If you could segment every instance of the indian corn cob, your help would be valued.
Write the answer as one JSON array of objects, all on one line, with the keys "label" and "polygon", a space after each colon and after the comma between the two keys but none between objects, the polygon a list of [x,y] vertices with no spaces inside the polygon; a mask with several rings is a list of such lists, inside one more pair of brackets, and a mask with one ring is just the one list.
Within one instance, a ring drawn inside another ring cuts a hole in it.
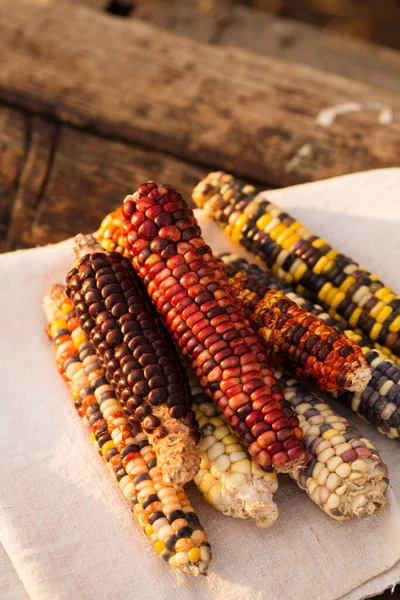
[{"label": "indian corn cob", "polygon": [[253,331],[229,291],[228,284],[204,241],[192,212],[179,194],[169,186],[159,186],[151,182],[141,185],[133,196],[126,196],[123,206],[125,245],[133,254],[132,264],[143,279],[150,296],[160,312],[180,350],[190,361],[202,385],[213,398],[252,456],[263,468],[287,470],[303,456],[303,450],[299,441],[302,434],[296,418],[285,401]]},{"label": "indian corn cob", "polygon": [[178,485],[182,485],[193,478],[199,467],[200,459],[196,445],[198,433],[195,416],[190,407],[191,399],[189,386],[175,349],[144,289],[128,260],[118,253],[104,253],[92,237],[77,236],[76,250],[82,257],[68,275],[66,290],[74,305],[81,326],[93,345],[103,367],[105,376],[98,373],[105,385],[111,384],[122,404],[124,413],[132,425],[140,425],[149,436],[165,479]]},{"label": "indian corn cob", "polygon": [[234,255],[222,255],[225,266],[225,272],[231,279],[238,273],[245,273],[257,280],[257,289],[260,294],[267,292],[270,288],[282,290],[289,298],[308,311],[318,316],[332,327],[336,327],[352,340],[360,346],[371,369],[372,377],[364,391],[346,392],[340,396],[340,400],[350,406],[353,411],[376,427],[379,432],[391,438],[400,438],[400,366],[389,359],[378,349],[374,348],[371,342],[347,328],[347,323],[341,321],[337,322],[324,311],[322,307],[314,303],[310,300],[306,300],[297,294],[288,286],[276,280],[271,272]]},{"label": "indian corn cob", "polygon": [[294,369],[297,375],[303,377],[312,376],[321,388],[331,391],[345,389],[363,392],[371,376],[368,364],[360,348],[351,340],[336,329],[333,329],[318,317],[300,307],[280,291],[272,289],[262,294],[258,289],[258,281],[242,273],[238,273],[229,280],[230,287],[253,327],[263,340],[267,355],[275,363]]},{"label": "indian corn cob", "polygon": [[[336,314],[335,318],[328,314],[323,308],[312,301],[304,298],[295,293],[291,287],[276,278],[272,272],[235,255],[224,254],[220,256],[224,263],[224,272],[231,279],[238,273],[244,273],[257,280],[257,291],[264,294],[271,289],[282,291],[285,295],[305,310],[317,316],[332,327],[336,327],[348,337],[360,346],[371,369],[372,377],[364,391],[350,392],[341,395],[341,401],[347,403],[358,415],[374,425],[378,431],[391,438],[400,438],[400,366],[394,365],[380,349],[375,349],[372,343],[350,330],[348,322]],[[99,241],[107,248],[130,254],[125,250],[122,232],[121,210],[119,209],[104,219],[97,233]]]},{"label": "indian corn cob", "polygon": [[201,439],[199,445],[201,453],[201,463],[199,472],[195,476],[194,481],[207,502],[226,515],[241,518],[253,518],[258,526],[266,527],[272,524],[278,517],[278,511],[272,495],[278,489],[278,480],[275,472],[265,472],[250,458],[244,447],[220,414],[214,402],[209,398],[192,372],[189,377],[194,403],[195,414],[199,424]]},{"label": "indian corn cob", "polygon": [[290,474],[300,488],[304,489],[312,500],[330,516],[337,519],[344,519],[352,516],[363,517],[374,513],[387,502],[386,491],[388,484],[388,472],[373,444],[343,417],[337,414],[315,394],[310,392],[303,383],[277,373],[284,394],[298,416],[304,435],[304,443],[308,454],[303,466],[299,469],[293,469]]},{"label": "indian corn cob", "polygon": [[[289,379],[290,387],[280,375],[286,398],[293,401],[293,406],[300,419],[300,424],[306,436],[307,456],[304,467],[299,470],[294,468],[290,474],[300,487],[308,492],[311,499],[324,509],[327,514],[336,519],[344,519],[354,515],[361,516],[372,513],[386,502],[385,492],[387,485],[387,473],[385,465],[381,462],[371,443],[354,427],[342,417],[334,414],[332,410],[316,396],[308,392],[306,388],[293,379]],[[294,300],[306,302],[306,309],[330,320],[329,316],[321,308],[308,301],[304,301],[284,284],[276,280],[271,273],[236,257],[223,257],[226,262],[225,270],[227,275],[232,278],[239,269],[255,277],[267,290],[272,286],[292,295]],[[121,222],[118,213],[113,216],[112,224],[103,222],[98,233],[101,241],[103,232],[114,228],[113,236],[117,230],[120,241]],[[322,483],[327,469],[331,475],[328,481],[330,487],[319,485],[314,476],[319,476]],[[357,455],[345,454],[343,460],[338,454],[353,449],[362,448]],[[323,452],[332,448],[337,453],[335,461],[328,462],[332,456],[331,452]],[[335,464],[339,471],[329,471]],[[322,444],[315,443],[319,440]]]},{"label": "indian corn cob", "polygon": [[61,373],[68,383],[79,415],[90,428],[92,438],[99,452],[110,468],[131,508],[135,518],[158,554],[173,567],[194,574],[206,574],[211,557],[206,535],[184,491],[171,486],[163,477],[147,435],[132,428],[123,414],[122,408],[111,387],[103,382],[97,375],[102,369],[95,352],[82,329],[78,326],[72,302],[65,296],[63,286],[56,285],[45,299],[45,310],[49,325],[48,332],[53,342],[57,364]]},{"label": "indian corn cob", "polygon": [[[296,369],[297,376],[310,376],[316,379],[320,387],[331,391],[345,389],[359,391],[365,389],[370,373],[368,365],[360,349],[352,340],[336,331],[311,314],[305,315],[303,309],[298,307],[296,302],[284,297],[282,292],[268,288],[258,289],[258,278],[254,279],[244,273],[233,270],[229,276],[229,285],[253,327],[262,337],[268,357],[273,359],[275,363],[284,364],[290,362],[291,367]],[[113,247],[124,252],[121,215],[116,211],[105,218],[99,229],[98,236],[105,247]],[[226,272],[233,269],[226,266]]]},{"label": "indian corn cob", "polygon": [[359,328],[367,337],[387,348],[396,356],[400,356],[400,297],[373,275],[354,261],[333,249],[325,240],[319,238],[278,207],[268,201],[265,192],[258,193],[250,184],[244,186],[230,175],[220,171],[210,174],[196,186],[193,192],[193,201],[215,220],[234,241],[239,242],[248,250],[253,252],[272,269],[277,276],[294,287],[301,296],[308,292],[314,300],[322,303],[331,311],[337,313],[349,322],[352,329]]}]

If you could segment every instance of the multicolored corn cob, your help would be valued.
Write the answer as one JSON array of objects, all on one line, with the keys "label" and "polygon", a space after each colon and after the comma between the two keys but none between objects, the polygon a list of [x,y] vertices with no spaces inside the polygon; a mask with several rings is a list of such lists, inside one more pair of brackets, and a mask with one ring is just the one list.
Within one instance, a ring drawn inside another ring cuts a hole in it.
[{"label": "multicolored corn cob", "polygon": [[373,275],[354,261],[333,249],[326,241],[313,234],[301,224],[267,199],[266,192],[258,193],[253,186],[243,184],[222,171],[210,174],[195,187],[192,197],[196,204],[204,209],[208,216],[212,217],[234,241],[239,242],[248,250],[255,254],[270,267],[277,276],[294,287],[302,297],[308,292],[314,300],[322,303],[331,311],[338,314],[348,321],[351,329],[358,328],[369,338],[387,348],[396,356],[400,356],[400,297]]},{"label": "multicolored corn cob", "polygon": [[331,517],[341,520],[354,516],[361,517],[373,514],[387,503],[386,492],[388,484],[388,472],[373,444],[343,417],[337,414],[315,394],[310,392],[305,384],[276,373],[285,395],[299,418],[304,435],[304,442],[308,455],[302,468],[293,470],[290,474],[300,488],[305,490],[311,499]]},{"label": "multicolored corn cob", "polygon": [[201,453],[201,463],[199,472],[195,476],[194,481],[208,503],[224,514],[238,518],[253,518],[258,526],[266,527],[272,524],[278,517],[278,510],[272,496],[279,486],[276,472],[265,472],[253,461],[249,457],[248,453],[219,412],[215,404],[206,394],[192,372],[189,377],[194,403],[195,414],[199,423],[201,439],[199,445]]},{"label": "multicolored corn cob", "polygon": [[[264,294],[273,289],[281,291],[289,298],[305,310],[317,316],[324,321],[331,327],[336,327],[349,338],[360,345],[373,374],[365,391],[341,394],[340,399],[347,404],[360,416],[376,427],[378,431],[391,438],[400,438],[400,367],[389,360],[382,350],[374,348],[377,344],[373,344],[350,329],[347,321],[336,314],[334,318],[319,305],[310,300],[298,295],[290,286],[275,278],[272,272],[235,255],[224,254],[220,256],[224,263],[224,273],[231,279],[238,273],[243,273],[257,280],[257,291]],[[129,255],[123,245],[121,209],[105,217],[97,233],[101,245],[106,239],[109,249],[114,249]],[[391,359],[396,358],[391,354]]]},{"label": "multicolored corn cob", "polygon": [[206,574],[211,556],[207,537],[184,491],[176,489],[163,479],[155,454],[145,433],[137,431],[130,426],[112,389],[97,376],[102,370],[95,352],[82,329],[78,326],[73,306],[65,294],[62,286],[54,286],[45,300],[45,311],[49,323],[48,332],[53,342],[58,368],[69,385],[75,405],[81,418],[90,427],[92,440],[117,480],[124,496],[128,500],[135,518],[158,554],[173,567],[195,575]]},{"label": "multicolored corn cob", "polygon": [[280,291],[269,290],[264,293],[258,293],[258,281],[241,272],[229,279],[229,284],[250,322],[263,341],[267,355],[274,363],[295,370],[297,377],[313,377],[321,388],[331,391],[346,389],[353,391],[364,391],[371,376],[369,368],[361,349],[351,340],[337,330],[333,329],[322,320],[299,306]]},{"label": "multicolored corn cob", "polygon": [[[225,273],[229,275],[229,285],[253,327],[262,337],[268,358],[272,359],[275,363],[296,368],[296,375],[300,377],[313,377],[321,388],[332,391],[344,389],[363,391],[371,375],[368,365],[359,347],[345,335],[341,334],[311,314],[305,314],[303,309],[298,307],[298,302],[292,301],[284,297],[283,293],[264,286],[261,291],[258,286],[258,278],[254,279],[244,273],[224,265]],[[105,243],[107,247],[111,238],[111,246],[124,252],[121,213],[117,211],[106,217],[100,227],[98,234],[101,243]],[[261,273],[261,280],[269,278],[259,269]]]},{"label": "multicolored corn cob", "polygon": [[267,292],[270,288],[274,289],[278,288],[297,304],[309,312],[316,315],[332,327],[336,327],[349,338],[359,345],[371,369],[372,377],[365,390],[340,395],[340,400],[345,403],[355,412],[377,428],[379,432],[393,439],[400,437],[400,366],[389,359],[368,340],[348,329],[346,322],[336,321],[320,306],[310,300],[306,300],[294,292],[290,287],[275,279],[271,272],[263,269],[257,265],[248,263],[246,259],[240,258],[235,255],[223,255],[224,269],[229,278],[235,277],[237,273],[244,273],[257,281],[257,289],[260,294]]},{"label": "multicolored corn cob", "polygon": [[84,255],[68,275],[66,292],[74,304],[81,327],[90,340],[103,367],[105,376],[98,374],[107,389],[112,386],[123,406],[124,413],[132,425],[141,426],[148,435],[154,448],[165,479],[177,485],[182,485],[193,478],[199,467],[200,457],[196,446],[198,431],[194,412],[190,409],[191,401],[190,388],[174,346],[163,326],[140,281],[134,272],[128,260],[118,253],[97,252],[102,249],[90,236],[77,236],[77,253]]},{"label": "multicolored corn cob", "polygon": [[191,211],[178,193],[169,186],[159,186],[151,182],[140,186],[135,195],[126,197],[123,206],[125,246],[132,252],[132,263],[146,285],[148,292],[182,353],[188,358],[202,385],[214,400],[252,456],[263,468],[287,470],[303,456],[303,450],[299,441],[302,435],[297,419],[285,401],[254,333],[229,291],[228,283],[213,257],[210,249],[201,237],[201,231]]}]

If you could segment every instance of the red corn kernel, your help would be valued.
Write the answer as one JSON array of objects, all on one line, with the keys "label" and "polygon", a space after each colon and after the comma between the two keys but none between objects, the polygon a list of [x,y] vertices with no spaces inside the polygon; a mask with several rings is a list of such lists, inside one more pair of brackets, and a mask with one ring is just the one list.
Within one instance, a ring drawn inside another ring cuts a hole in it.
[{"label": "red corn kernel", "polygon": [[251,428],[257,423],[264,420],[263,419],[264,417],[262,413],[258,411],[254,411],[247,415],[247,416],[245,420],[246,424]]},{"label": "red corn kernel", "polygon": [[[284,466],[288,461],[289,463],[289,454],[285,452],[278,452],[272,456],[272,463],[275,467],[279,467]],[[302,451],[299,447],[300,453],[301,456]]]},{"label": "red corn kernel", "polygon": [[274,410],[265,414],[264,418],[265,422],[271,424],[271,425],[278,419],[282,416],[282,414],[281,410],[277,409],[279,410]]},{"label": "red corn kernel", "polygon": [[233,396],[229,401],[229,406],[235,411],[242,406],[244,406],[248,401],[248,396],[245,394],[241,392]]},{"label": "red corn kernel", "polygon": [[282,417],[278,419],[272,424],[272,429],[277,432],[281,429],[283,429],[291,426],[291,423],[289,418],[285,417]]},{"label": "red corn kernel", "polygon": [[256,455],[257,457],[257,463],[262,467],[270,467],[272,463],[272,461],[271,457],[266,450],[262,450]]},{"label": "red corn kernel", "polygon": [[276,442],[276,433],[270,430],[269,431],[265,431],[265,432],[258,436],[257,441],[259,445],[263,448],[267,448],[272,444]]}]

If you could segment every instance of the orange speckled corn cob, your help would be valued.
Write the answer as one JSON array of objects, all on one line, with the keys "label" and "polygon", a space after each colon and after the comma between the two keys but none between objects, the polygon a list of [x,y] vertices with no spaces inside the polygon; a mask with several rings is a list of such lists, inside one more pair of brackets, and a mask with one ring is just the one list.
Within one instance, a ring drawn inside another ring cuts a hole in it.
[{"label": "orange speckled corn cob", "polygon": [[338,314],[349,322],[351,329],[359,328],[365,336],[387,348],[396,356],[400,356],[400,297],[373,275],[354,261],[333,249],[326,241],[313,234],[301,224],[269,201],[265,192],[258,193],[250,184],[244,186],[230,175],[220,171],[210,174],[196,186],[193,192],[193,200],[211,217],[216,221],[233,240],[239,242],[248,250],[255,254],[270,267],[277,276],[294,287],[300,295],[310,294],[313,299],[324,304],[331,314]]},{"label": "orange speckled corn cob", "polygon": [[199,467],[200,457],[196,444],[198,432],[196,419],[190,407],[191,401],[190,389],[174,346],[158,317],[140,281],[126,258],[117,253],[96,252],[101,248],[91,237],[77,236],[76,250],[84,255],[68,275],[66,290],[74,305],[80,325],[89,338],[104,369],[104,375],[99,375],[106,386],[112,385],[122,405],[129,422],[144,429],[155,449],[164,478],[178,485],[182,485],[193,478]]},{"label": "orange speckled corn cob", "polygon": [[89,425],[93,441],[117,480],[124,495],[131,507],[135,518],[158,554],[173,567],[195,575],[207,572],[211,556],[207,538],[184,490],[174,488],[164,480],[153,450],[145,433],[132,429],[114,392],[102,383],[95,374],[102,370],[95,352],[82,329],[78,326],[72,304],[65,294],[62,286],[54,286],[45,300],[45,310],[49,323],[48,332],[53,342],[57,364],[61,373],[68,383],[79,415]]},{"label": "orange speckled corn cob", "polygon": [[234,255],[223,255],[224,269],[227,275],[231,278],[242,272],[256,281],[256,289],[261,295],[271,288],[278,288],[297,304],[320,318],[332,327],[336,327],[360,347],[371,370],[372,376],[365,390],[356,391],[351,393],[347,391],[339,396],[340,401],[345,403],[360,416],[376,427],[379,432],[393,439],[400,439],[400,366],[394,363],[368,340],[348,329],[348,325],[344,320],[336,321],[318,305],[310,300],[306,300],[297,294],[288,286],[276,280],[271,272]]},{"label": "orange speckled corn cob", "polygon": [[346,389],[353,391],[363,391],[371,376],[368,364],[360,348],[351,340],[314,315],[304,310],[280,291],[270,290],[263,294],[258,292],[258,281],[242,273],[238,273],[228,281],[235,296],[240,302],[254,328],[263,340],[269,357],[276,363],[289,369],[294,368],[297,375],[301,377],[312,376],[321,388],[331,391]]},{"label": "orange speckled corn cob", "polygon": [[213,259],[210,249],[205,243],[192,212],[179,194],[169,186],[159,186],[152,182],[140,186],[135,195],[126,197],[123,205],[125,246],[132,252],[132,263],[147,287],[148,292],[182,353],[189,359],[202,385],[213,398],[252,456],[264,468],[286,470],[304,454],[299,440],[302,434],[296,418],[286,403],[258,343],[254,332],[230,293],[227,281]]}]

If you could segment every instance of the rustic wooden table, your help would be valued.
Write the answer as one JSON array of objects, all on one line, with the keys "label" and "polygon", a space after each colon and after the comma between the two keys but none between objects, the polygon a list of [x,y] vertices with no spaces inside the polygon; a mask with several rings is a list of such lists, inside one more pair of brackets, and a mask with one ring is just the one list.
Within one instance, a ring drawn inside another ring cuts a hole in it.
[{"label": "rustic wooden table", "polygon": [[293,21],[283,20],[228,0],[137,0],[133,3],[128,0],[0,0],[0,238],[0,252],[63,240],[79,231],[92,232],[106,213],[120,204],[125,194],[150,177],[176,185],[188,199],[193,185],[209,170],[222,168],[266,186],[285,186],[373,168],[397,166],[400,153],[400,55],[395,51],[336,36]]}]

